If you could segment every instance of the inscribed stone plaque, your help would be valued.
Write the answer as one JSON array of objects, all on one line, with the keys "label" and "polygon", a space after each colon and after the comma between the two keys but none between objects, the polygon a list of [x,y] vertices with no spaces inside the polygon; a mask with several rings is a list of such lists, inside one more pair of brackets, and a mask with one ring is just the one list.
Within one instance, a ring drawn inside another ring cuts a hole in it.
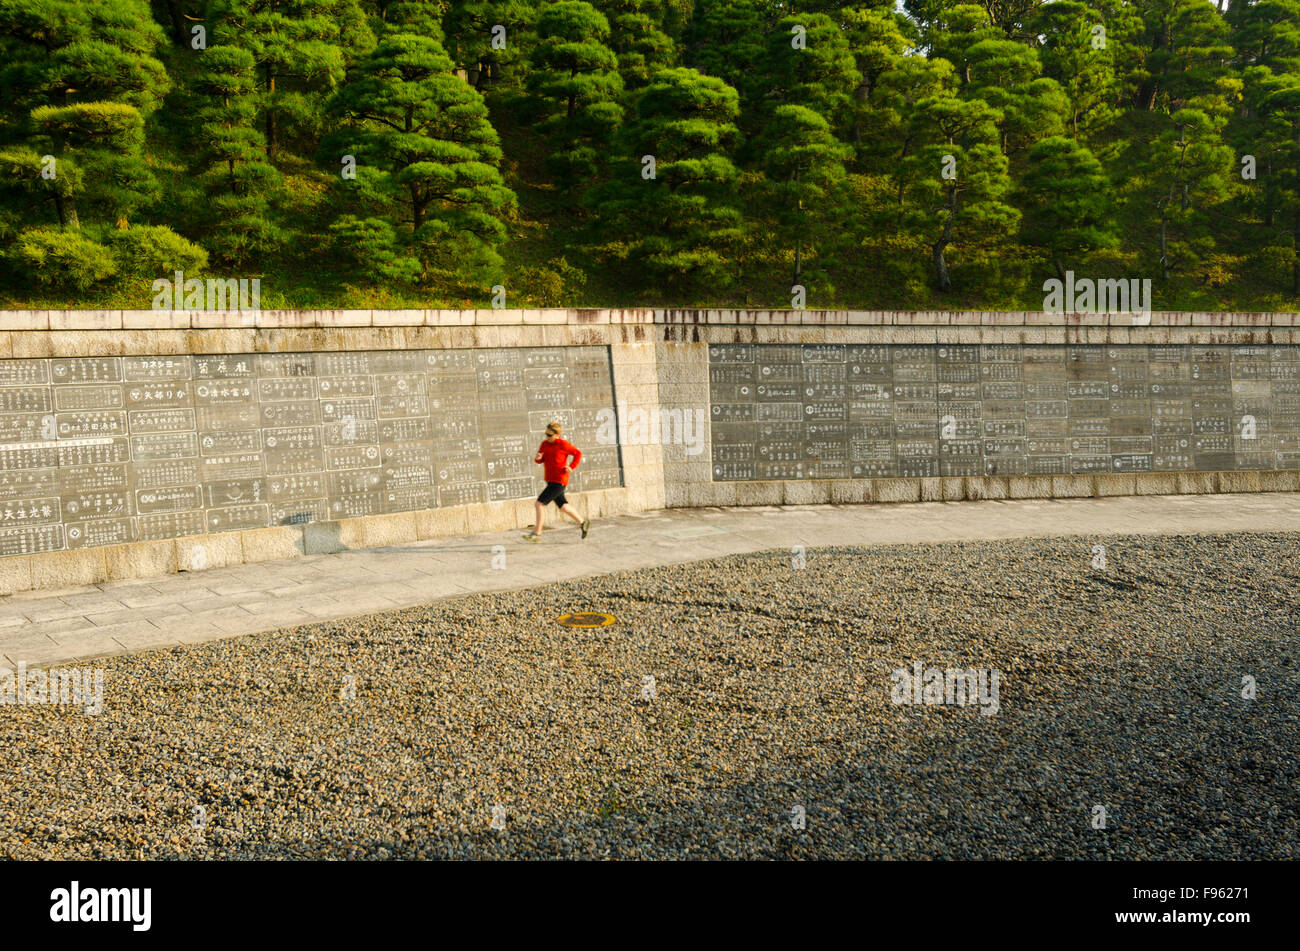
[{"label": "inscribed stone plaque", "polygon": [[[867,478],[931,474],[934,468],[927,441],[945,433],[938,457],[943,474],[1051,474],[1294,467],[1300,434],[1300,346],[1062,345],[716,345],[709,347],[713,477],[717,482],[764,478],[836,478],[839,460],[826,433],[811,434],[811,426],[831,424],[854,427],[847,435],[848,477]],[[796,446],[810,465],[783,469]],[[781,428],[757,435],[753,425]]]},{"label": "inscribed stone plaque", "polygon": [[[558,419],[587,455],[574,478],[574,490],[621,485],[618,446],[598,443],[603,414],[613,418],[614,393],[608,349],[598,347],[537,347],[489,350],[177,355],[0,360],[0,532],[6,532],[1,549],[16,554],[398,511],[533,496],[540,486],[540,469],[531,461],[547,421]],[[805,366],[798,347],[782,346],[778,351],[793,360],[793,383],[809,382],[822,406],[842,401],[843,347],[819,348]],[[792,391],[774,415],[790,426],[803,426],[801,394]],[[823,458],[833,455],[835,434],[821,433]],[[752,357],[753,347],[725,351],[732,358]],[[732,394],[737,405],[753,400],[751,389]],[[752,408],[743,411],[752,436]]]}]

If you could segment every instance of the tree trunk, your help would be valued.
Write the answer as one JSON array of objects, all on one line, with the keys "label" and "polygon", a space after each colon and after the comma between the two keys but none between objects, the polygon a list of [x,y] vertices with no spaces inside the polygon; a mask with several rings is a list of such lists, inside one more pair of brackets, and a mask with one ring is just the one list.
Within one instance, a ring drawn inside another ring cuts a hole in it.
[{"label": "tree trunk", "polygon": [[1294,297],[1300,298],[1300,208],[1294,215],[1292,232],[1293,246],[1292,293]]},{"label": "tree trunk", "polygon": [[[1265,203],[1263,208],[1264,220],[1264,225],[1270,229],[1275,227],[1274,212],[1274,205]],[[1265,175],[1266,179],[1271,179],[1273,170],[1271,156],[1266,156],[1264,160],[1265,168]]]},{"label": "tree trunk", "polygon": [[[236,193],[235,165],[233,157],[227,157],[229,185],[232,193]],[[223,97],[223,105],[228,111],[230,103],[229,97]],[[232,123],[226,122],[225,128],[229,134],[232,127]]]},{"label": "tree trunk", "polygon": [[188,45],[183,13],[181,9],[181,0],[168,0],[167,4],[169,16],[171,22],[174,42],[179,46],[184,47]]},{"label": "tree trunk", "polygon": [[931,247],[938,286],[943,293],[951,290],[951,282],[943,251],[951,243],[955,210],[955,189],[950,185],[949,190],[950,197],[947,216],[944,223],[943,231],[940,237]]},{"label": "tree trunk", "polygon": [[[1154,109],[1160,86],[1160,77],[1151,76],[1141,83],[1135,99],[1135,107],[1149,111]],[[1170,49],[1173,45],[1170,25],[1166,22],[1155,35],[1152,50],[1161,50]]]},{"label": "tree trunk", "polygon": [[947,215],[944,222],[943,230],[939,238],[931,247],[933,262],[935,268],[938,286],[941,291],[946,292],[952,288],[949,273],[943,253],[947,245],[951,243],[957,202],[957,187],[951,183],[947,188],[948,199],[946,206]]},{"label": "tree trunk", "polygon": [[[904,214],[904,205],[905,185],[903,177],[900,175],[897,180],[896,201],[897,214],[895,221],[895,235],[901,230]],[[908,154],[910,143],[905,139],[902,152],[894,169],[901,168]]]},{"label": "tree trunk", "polygon": [[1167,251],[1167,218],[1162,210],[1160,225],[1160,261],[1163,280],[1167,281],[1169,277],[1169,271]]},{"label": "tree trunk", "polygon": [[[862,139],[861,108],[854,109],[854,115],[851,135],[854,146],[860,146]],[[865,80],[854,89],[854,99],[859,105],[869,101],[871,90]]]},{"label": "tree trunk", "polygon": [[932,246],[932,256],[939,290],[946,292],[951,291],[951,282],[943,252],[947,242],[939,241]]},{"label": "tree trunk", "polygon": [[1157,83],[1153,80],[1145,80],[1140,86],[1135,97],[1135,107],[1140,110],[1149,111],[1153,110],[1155,105],[1157,93]]},{"label": "tree trunk", "polygon": [[80,230],[79,219],[74,198],[65,197],[56,193],[53,197],[61,227],[68,230]]},{"label": "tree trunk", "polygon": [[275,75],[268,70],[268,89],[269,93],[266,120],[266,146],[268,159],[273,158],[277,143],[274,105],[273,103],[275,88]]},{"label": "tree trunk", "polygon": [[[804,219],[804,211],[802,198],[799,198],[797,207],[798,216],[798,225],[796,233],[796,252],[794,270],[794,284],[799,284],[801,275],[801,260],[802,238]],[[797,189],[800,178],[798,170],[793,173],[793,179]]]}]

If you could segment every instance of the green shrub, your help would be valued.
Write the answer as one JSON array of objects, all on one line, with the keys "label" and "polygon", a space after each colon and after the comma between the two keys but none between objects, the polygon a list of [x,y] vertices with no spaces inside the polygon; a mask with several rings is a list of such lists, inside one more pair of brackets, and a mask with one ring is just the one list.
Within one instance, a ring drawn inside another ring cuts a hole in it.
[{"label": "green shrub", "polygon": [[4,256],[9,267],[20,279],[29,278],[46,287],[82,291],[113,276],[117,270],[113,254],[108,248],[77,231],[37,228],[24,230]]},{"label": "green shrub", "polygon": [[419,262],[400,242],[395,228],[387,220],[373,217],[362,219],[346,214],[330,226],[335,250],[342,256],[354,263],[360,272],[377,283],[394,282],[403,285],[414,285],[421,279],[422,268]]},{"label": "green shrub", "polygon": [[204,249],[184,238],[165,226],[134,225],[124,229],[115,229],[108,233],[109,244],[121,275],[150,279],[165,278],[170,280],[174,271],[183,271],[193,276],[207,266],[208,254]]},{"label": "green shrub", "polygon": [[566,258],[562,257],[552,262],[550,267],[521,267],[511,283],[522,303],[544,307],[574,306],[581,303],[588,276],[583,271],[568,264]]}]

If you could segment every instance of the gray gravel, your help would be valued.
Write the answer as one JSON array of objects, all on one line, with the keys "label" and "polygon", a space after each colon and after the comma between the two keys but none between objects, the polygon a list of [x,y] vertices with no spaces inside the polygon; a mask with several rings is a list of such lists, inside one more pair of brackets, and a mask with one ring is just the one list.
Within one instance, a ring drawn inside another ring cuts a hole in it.
[{"label": "gray gravel", "polygon": [[[98,717],[52,706],[0,706],[0,856],[7,858],[447,858],[481,857],[776,858],[1296,858],[1300,811],[1297,534],[1084,538],[810,551],[802,571],[781,551],[634,572],[95,662],[106,670],[105,709]],[[1000,712],[986,717],[972,707],[895,705],[889,671],[914,663],[999,670]],[[559,627],[556,616],[585,608],[616,614],[616,625],[591,631]],[[1107,545],[1107,568],[1090,565],[1094,544]],[[1243,674],[1257,678],[1257,698],[1241,698]],[[1108,810],[1105,830],[1091,825],[1097,804]],[[657,697],[641,699],[646,676],[654,676]],[[791,825],[795,805],[806,812],[806,830]],[[491,828],[496,804],[504,807],[504,830]],[[355,699],[340,698],[348,676],[355,679]],[[203,807],[206,828],[192,829],[195,807]]]}]

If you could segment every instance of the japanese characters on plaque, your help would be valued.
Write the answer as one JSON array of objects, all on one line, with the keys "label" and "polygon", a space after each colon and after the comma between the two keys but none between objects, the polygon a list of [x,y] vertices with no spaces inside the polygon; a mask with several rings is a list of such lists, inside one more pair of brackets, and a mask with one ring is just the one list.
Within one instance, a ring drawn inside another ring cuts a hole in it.
[{"label": "japanese characters on plaque", "polygon": [[619,447],[597,444],[601,412],[615,408],[609,352],[601,346],[475,350],[140,356],[0,360],[0,556],[21,554],[529,497],[541,489],[541,468],[531,462],[549,419],[565,423],[565,436],[585,451],[583,463],[570,479],[575,492],[622,485]]},{"label": "japanese characters on plaque", "polygon": [[709,347],[713,481],[1069,474],[1300,468],[1300,346],[1099,345],[730,345]]}]

